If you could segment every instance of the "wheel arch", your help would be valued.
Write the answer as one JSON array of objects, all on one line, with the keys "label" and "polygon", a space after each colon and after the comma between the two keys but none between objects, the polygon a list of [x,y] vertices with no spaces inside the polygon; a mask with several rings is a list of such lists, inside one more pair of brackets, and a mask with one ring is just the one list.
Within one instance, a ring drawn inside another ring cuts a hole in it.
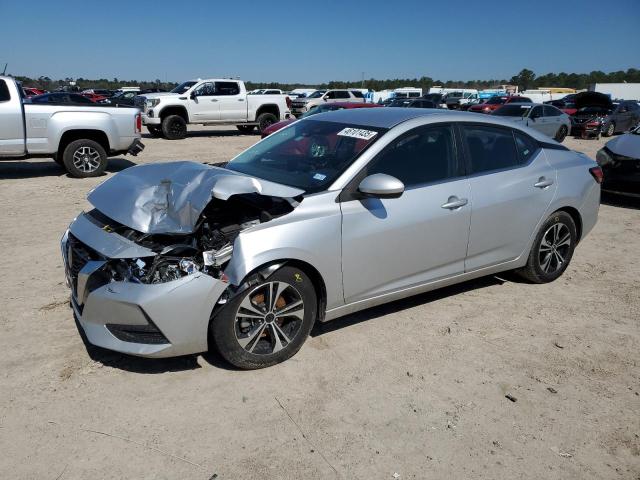
[{"label": "wheel arch", "polygon": [[61,159],[65,149],[71,142],[78,140],[85,139],[94,141],[101,145],[105,150],[108,156],[110,152],[110,146],[108,137],[106,133],[100,130],[90,129],[75,129],[64,132],[60,139],[58,146],[57,155]]},{"label": "wheel arch", "polygon": [[577,209],[573,207],[569,206],[565,206],[555,210],[552,214],[558,212],[563,211],[571,216],[576,226],[576,242],[578,242],[582,239],[583,224],[581,215]]},{"label": "wheel arch", "polygon": [[184,106],[168,106],[161,110],[159,115],[162,120],[170,115],[177,115],[183,118],[187,124],[189,122],[189,118],[187,110]]},{"label": "wheel arch", "polygon": [[280,110],[277,104],[264,104],[266,105],[261,105],[256,112],[256,120],[261,114],[265,113],[269,113],[274,114],[277,118],[279,121],[280,117]]}]

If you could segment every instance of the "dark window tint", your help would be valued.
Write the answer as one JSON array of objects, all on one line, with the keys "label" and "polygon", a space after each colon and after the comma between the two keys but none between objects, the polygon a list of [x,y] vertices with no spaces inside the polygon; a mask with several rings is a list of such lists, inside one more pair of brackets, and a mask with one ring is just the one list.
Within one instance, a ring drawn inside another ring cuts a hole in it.
[{"label": "dark window tint", "polygon": [[514,132],[514,135],[516,143],[516,147],[520,159],[520,163],[523,164],[528,163],[530,158],[532,158],[535,153],[539,147],[537,142],[533,139],[519,132]]},{"label": "dark window tint", "polygon": [[530,118],[538,118],[543,117],[543,107],[539,106],[537,106],[532,109],[530,114]]},{"label": "dark window tint", "polygon": [[8,88],[7,84],[4,80],[0,80],[0,102],[4,102],[10,100],[11,98]]},{"label": "dark window tint", "polygon": [[72,103],[85,104],[91,104],[95,103],[88,98],[87,98],[81,95],[79,95],[73,94],[69,96]]},{"label": "dark window tint", "polygon": [[547,117],[553,117],[562,115],[562,112],[553,106],[545,105],[544,108],[544,116]]},{"label": "dark window tint", "polygon": [[408,187],[425,184],[459,176],[460,172],[457,163],[454,147],[452,130],[450,126],[435,126],[415,129],[403,135],[384,150],[367,170],[367,174],[384,173],[400,179]]},{"label": "dark window tint", "polygon": [[336,96],[336,92],[332,91],[328,92],[327,92],[325,96],[326,99],[333,99],[337,98]]},{"label": "dark window tint", "polygon": [[351,98],[348,91],[336,91],[335,94],[335,98],[338,99],[347,99]]},{"label": "dark window tint", "polygon": [[352,94],[357,98],[364,98],[364,96],[362,92],[358,91],[351,91]]},{"label": "dark window tint", "polygon": [[240,90],[237,82],[216,82],[216,90],[215,95],[226,95],[228,96],[237,95],[240,93]]},{"label": "dark window tint", "polygon": [[511,130],[507,129],[484,126],[469,126],[463,126],[464,135],[467,151],[471,161],[471,173],[476,173],[493,170],[516,167],[519,163],[519,159],[517,154],[513,137]]}]

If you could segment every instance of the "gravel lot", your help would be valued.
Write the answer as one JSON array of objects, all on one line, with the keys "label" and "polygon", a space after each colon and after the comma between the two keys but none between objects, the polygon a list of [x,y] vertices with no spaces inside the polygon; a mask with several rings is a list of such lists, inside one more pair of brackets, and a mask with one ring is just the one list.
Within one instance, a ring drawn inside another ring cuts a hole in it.
[{"label": "gravel lot", "polygon": [[[571,265],[563,277],[549,285],[526,285],[510,275],[489,277],[362,312],[317,328],[297,356],[286,363],[260,371],[233,371],[214,354],[168,360],[135,359],[85,346],[73,321],[57,242],[72,218],[88,204],[84,197],[101,179],[69,179],[53,161],[0,162],[0,242],[3,246],[0,281],[4,299],[0,316],[0,478],[13,479],[250,479],[394,479],[464,479],[497,478],[540,479],[640,479],[640,203],[604,196],[598,226],[578,247]],[[182,142],[144,138],[147,149],[140,157],[112,159],[109,175],[136,163],[189,159],[204,162],[226,161],[259,138],[229,129],[198,129]],[[593,157],[604,141],[567,139],[566,144]]]}]

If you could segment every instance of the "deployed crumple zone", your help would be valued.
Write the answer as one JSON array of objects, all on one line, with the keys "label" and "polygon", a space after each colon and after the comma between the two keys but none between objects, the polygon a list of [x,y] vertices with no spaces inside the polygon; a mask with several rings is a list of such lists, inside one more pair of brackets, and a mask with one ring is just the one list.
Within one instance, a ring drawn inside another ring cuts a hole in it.
[{"label": "deployed crumple zone", "polygon": [[203,211],[213,198],[227,200],[234,195],[245,194],[258,194],[270,197],[293,198],[303,194],[301,190],[262,180],[221,168],[208,166],[193,162],[183,161],[149,165],[143,165],[128,169],[102,183],[89,194],[88,199],[101,213],[118,222],[143,233],[173,233],[178,234],[193,233]]}]

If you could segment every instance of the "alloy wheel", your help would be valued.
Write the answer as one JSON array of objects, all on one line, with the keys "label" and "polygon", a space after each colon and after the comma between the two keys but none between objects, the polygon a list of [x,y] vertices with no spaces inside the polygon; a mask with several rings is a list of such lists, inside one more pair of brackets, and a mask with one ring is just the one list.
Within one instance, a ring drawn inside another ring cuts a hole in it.
[{"label": "alloy wheel", "polygon": [[540,267],[544,273],[549,274],[555,273],[563,267],[569,255],[571,246],[571,234],[568,227],[562,223],[555,223],[544,233],[539,249],[539,261]]},{"label": "alloy wheel", "polygon": [[169,125],[169,129],[170,133],[174,136],[180,136],[184,134],[185,130],[184,126],[178,121],[174,121]]},{"label": "alloy wheel", "polygon": [[100,153],[95,149],[89,146],[83,146],[76,150],[73,155],[73,165],[80,171],[84,173],[91,173],[95,171],[99,168],[101,161]]},{"label": "alloy wheel", "polygon": [[245,350],[250,353],[260,355],[268,355],[277,353],[290,344],[300,331],[304,317],[304,304],[300,292],[290,284],[280,281],[274,281],[257,286],[244,297],[236,312],[234,329],[237,342]]}]

